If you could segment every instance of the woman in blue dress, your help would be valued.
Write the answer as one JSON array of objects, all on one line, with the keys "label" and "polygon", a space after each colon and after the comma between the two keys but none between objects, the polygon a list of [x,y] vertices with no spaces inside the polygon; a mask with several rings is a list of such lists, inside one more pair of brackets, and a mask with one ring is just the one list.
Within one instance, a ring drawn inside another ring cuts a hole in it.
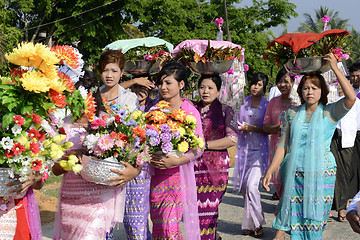
[{"label": "woman in blue dress", "polygon": [[331,68],[335,73],[346,97],[337,102],[327,105],[327,95],[329,91],[323,77],[318,73],[312,73],[304,76],[299,84],[298,92],[303,105],[288,109],[282,117],[281,137],[272,162],[263,180],[263,186],[268,192],[272,173],[280,166],[281,179],[284,186],[284,191],[277,210],[277,215],[273,223],[273,228],[278,229],[275,239],[284,239],[284,231],[291,231],[291,239],[323,239],[323,234],[331,208],[333,200],[336,170],[336,165],[334,157],[330,151],[330,143],[338,121],[348,112],[355,102],[356,96],[350,84],[337,66],[337,61],[333,54],[327,54],[324,59],[330,63]]}]

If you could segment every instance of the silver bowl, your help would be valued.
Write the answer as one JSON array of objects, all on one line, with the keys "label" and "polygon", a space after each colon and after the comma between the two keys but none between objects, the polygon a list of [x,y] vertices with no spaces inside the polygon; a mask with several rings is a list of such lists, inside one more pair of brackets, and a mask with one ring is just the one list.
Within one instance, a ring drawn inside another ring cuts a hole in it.
[{"label": "silver bowl", "polygon": [[137,60],[136,60],[130,60],[125,63],[125,65],[124,69],[126,73],[136,76],[149,74],[153,74],[158,72],[159,71],[159,67],[160,61]]},{"label": "silver bowl", "polygon": [[287,71],[292,74],[297,75],[302,75],[313,72],[319,72],[323,73],[329,71],[330,69],[330,64],[323,59],[325,57],[321,56],[318,56],[320,57],[309,57],[305,58],[289,59],[287,63],[284,66]]},{"label": "silver bowl", "polygon": [[112,182],[107,180],[110,178],[116,177],[120,176],[119,175],[111,171],[111,169],[116,169],[121,171],[125,169],[124,165],[120,163],[111,162],[96,158],[97,157],[89,156],[83,156],[82,159],[82,167],[83,167],[80,174],[85,180],[104,185],[108,185]]},{"label": "silver bowl", "polygon": [[11,172],[12,172],[11,168],[0,168],[0,197],[4,197],[15,196],[18,194],[16,193],[8,193],[11,191],[15,190],[18,186],[19,185],[11,186],[12,187],[7,186],[7,184],[18,180],[18,178],[11,178]]},{"label": "silver bowl", "polygon": [[223,60],[221,61],[209,61],[204,63],[200,61],[201,62],[188,62],[189,67],[195,72],[199,73],[200,74],[218,74],[227,72],[231,67],[233,62],[233,60]]}]

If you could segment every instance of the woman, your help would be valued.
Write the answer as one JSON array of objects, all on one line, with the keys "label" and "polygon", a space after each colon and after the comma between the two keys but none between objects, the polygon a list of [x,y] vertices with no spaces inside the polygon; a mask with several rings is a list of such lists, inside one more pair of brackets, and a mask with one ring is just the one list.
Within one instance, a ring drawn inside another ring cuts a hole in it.
[{"label": "woman", "polygon": [[[198,211],[196,205],[196,186],[194,172],[194,162],[196,158],[200,157],[202,153],[202,149],[191,149],[182,156],[178,158],[168,154],[164,158],[153,154],[151,162],[155,169],[155,173],[151,179],[150,206],[150,214],[153,225],[153,229],[152,233],[153,239],[183,239],[183,235],[180,230],[180,222],[184,213],[184,220],[185,238],[189,240],[196,240],[200,238]],[[178,109],[182,109],[196,118],[198,127],[194,132],[203,138],[200,115],[194,106],[188,101],[181,98],[180,93],[181,89],[185,86],[185,82],[187,78],[187,71],[185,67],[178,63],[173,62],[165,65],[158,74],[158,85],[160,97],[170,103],[170,111]]]},{"label": "woman", "polygon": [[[198,82],[198,89],[200,97],[200,101],[195,105],[200,113],[205,141],[205,151],[202,156],[195,161],[195,175],[197,190],[197,197],[200,225],[201,239],[220,239],[216,232],[218,220],[218,208],[226,191],[228,179],[229,158],[227,148],[235,145],[237,141],[237,124],[236,117],[232,108],[219,102],[218,98],[221,87],[221,79],[219,75],[202,75]],[[211,202],[210,206],[207,202]]]},{"label": "woman", "polygon": [[[112,170],[120,175],[118,177],[108,179],[113,182],[109,186],[97,184],[85,180],[78,173],[77,175],[72,171],[64,171],[57,162],[53,167],[53,173],[56,175],[64,174],[59,195],[58,210],[56,214],[54,234],[54,239],[112,239],[112,229],[115,224],[122,221],[124,209],[124,196],[122,196],[122,188],[118,188],[126,183],[131,172],[127,166],[124,171]],[[67,154],[76,154],[81,162],[82,150],[83,149],[79,141],[81,136],[86,130],[83,128],[89,123],[84,115],[72,125],[71,123],[72,117],[65,118],[65,124],[64,128],[67,138],[66,140],[74,143],[74,145]],[[89,92],[93,92],[96,104],[96,117],[105,114],[106,108],[102,105],[102,101],[97,80],[95,74],[86,70],[84,75],[75,85],[79,90],[80,86]]]},{"label": "woman", "polygon": [[12,186],[19,185],[14,191],[18,194],[14,197],[0,197],[0,239],[29,240],[31,239],[36,240],[41,240],[42,238],[40,215],[37,201],[32,189],[41,189],[43,185],[42,176],[39,172],[29,174],[28,179],[24,182],[16,181],[8,184],[8,186]]},{"label": "woman", "polygon": [[268,79],[267,75],[263,73],[256,73],[253,77],[249,85],[251,95],[246,98],[238,116],[239,128],[239,137],[237,155],[234,173],[234,188],[241,192],[245,200],[244,211],[242,225],[242,229],[244,229],[244,235],[254,235],[256,238],[262,236],[264,232],[262,227],[265,223],[264,214],[261,205],[259,187],[260,178],[264,175],[268,166],[269,140],[267,135],[264,131],[262,127],[266,109],[268,102],[263,96],[266,90]]},{"label": "woman", "polygon": [[[150,184],[150,170],[147,164],[144,165],[143,169],[137,169],[128,164],[127,167],[132,174],[126,177],[125,182],[129,181],[126,186],[126,194],[124,220],[124,226],[129,240],[130,239],[151,239],[150,232],[148,226],[149,206]],[[104,84],[101,89],[102,97],[111,109],[113,113],[117,113],[119,110],[124,109],[128,111],[132,111],[136,110],[139,104],[138,98],[136,94],[125,90],[119,83],[124,72],[125,58],[120,50],[108,50],[101,54],[99,62],[101,76]],[[141,96],[141,101],[144,106],[147,100],[147,90],[143,90],[138,95]],[[142,81],[141,79],[134,79],[122,83],[126,88],[138,82],[134,80]],[[151,81],[145,81],[146,89],[151,87]]]},{"label": "woman", "polygon": [[[266,112],[263,124],[263,130],[271,135],[269,155],[269,161],[271,165],[271,163],[280,137],[281,123],[280,116],[288,109],[294,106],[294,105],[289,97],[294,81],[294,79],[283,67],[278,73],[276,77],[276,84],[282,95],[272,98],[269,103]],[[273,199],[277,200],[281,197],[282,189],[282,185],[280,179],[279,168],[274,173],[272,180],[275,189],[275,193],[273,195]]]},{"label": "woman", "polygon": [[350,84],[337,66],[337,61],[333,54],[328,54],[323,58],[330,63],[331,68],[336,75],[344,93],[345,97],[337,102],[327,105],[327,95],[329,91],[323,77],[318,72],[303,77],[297,89],[303,105],[287,110],[282,120],[282,134],[272,162],[263,180],[263,186],[268,192],[271,176],[280,165],[281,169],[281,179],[284,186],[283,194],[279,204],[276,217],[273,223],[273,227],[279,230],[276,235],[276,239],[284,239],[284,231],[291,231],[291,239],[322,239],[333,200],[336,169],[335,157],[330,153],[330,143],[338,121],[345,115],[355,102],[356,96]]}]

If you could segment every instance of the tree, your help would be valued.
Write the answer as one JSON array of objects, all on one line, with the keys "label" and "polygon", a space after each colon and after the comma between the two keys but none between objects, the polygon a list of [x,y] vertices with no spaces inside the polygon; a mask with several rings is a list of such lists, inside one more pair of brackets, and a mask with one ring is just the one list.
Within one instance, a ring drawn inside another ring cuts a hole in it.
[{"label": "tree", "polygon": [[348,66],[350,66],[357,61],[360,61],[360,33],[353,28],[352,27],[351,35],[351,37],[350,35],[352,41],[351,44],[351,48],[350,57],[346,62]]},{"label": "tree", "polygon": [[324,23],[322,19],[325,15],[329,16],[330,20],[329,25],[330,25],[332,29],[346,29],[350,27],[350,24],[348,24],[349,19],[343,19],[339,17],[339,12],[329,9],[326,7],[321,6],[319,10],[315,10],[315,18],[314,20],[310,13],[306,13],[304,14],[305,18],[305,22],[299,24],[301,25],[298,29],[298,31],[303,32],[317,33],[321,33],[324,29]]}]

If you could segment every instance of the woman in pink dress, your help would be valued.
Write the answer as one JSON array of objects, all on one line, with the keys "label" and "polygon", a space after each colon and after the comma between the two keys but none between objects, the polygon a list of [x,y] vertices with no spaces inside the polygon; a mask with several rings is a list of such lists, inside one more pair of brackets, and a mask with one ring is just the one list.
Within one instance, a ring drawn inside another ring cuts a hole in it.
[{"label": "woman in pink dress", "polygon": [[[272,98],[268,104],[263,124],[263,130],[271,135],[269,157],[269,163],[271,164],[274,153],[278,143],[280,137],[281,123],[280,116],[289,108],[294,106],[289,96],[294,82],[294,78],[283,68],[278,73],[276,77],[276,84],[282,95]],[[282,185],[280,179],[279,169],[274,172],[272,180],[275,189],[275,193],[273,195],[273,199],[277,200],[281,197],[282,189]]]}]

